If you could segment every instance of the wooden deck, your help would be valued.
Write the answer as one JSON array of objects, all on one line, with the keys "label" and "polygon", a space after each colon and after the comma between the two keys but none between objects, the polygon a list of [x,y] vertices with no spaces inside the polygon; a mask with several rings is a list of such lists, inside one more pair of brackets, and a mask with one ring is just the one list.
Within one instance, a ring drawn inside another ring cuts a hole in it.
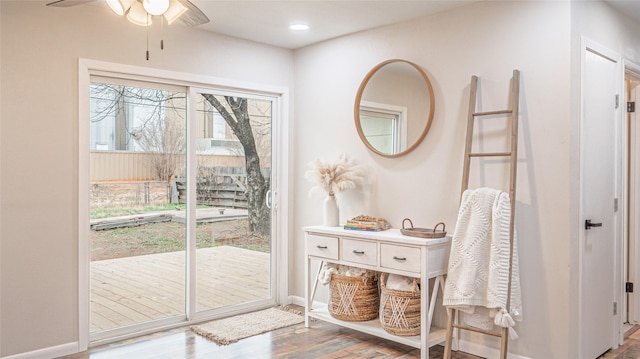
[{"label": "wooden deck", "polygon": [[[165,253],[98,261],[91,262],[90,321],[90,332],[95,332],[182,314],[185,312],[185,251]],[[228,246],[197,249],[197,284],[196,307],[197,311],[226,306],[268,297],[270,286],[269,280],[270,254]]]}]

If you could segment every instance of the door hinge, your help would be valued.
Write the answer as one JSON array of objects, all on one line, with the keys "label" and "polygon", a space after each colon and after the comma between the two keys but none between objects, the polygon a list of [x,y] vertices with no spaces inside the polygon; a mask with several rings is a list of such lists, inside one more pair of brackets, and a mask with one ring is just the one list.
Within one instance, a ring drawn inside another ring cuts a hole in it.
[{"label": "door hinge", "polygon": [[620,98],[619,94],[616,94],[615,97],[615,109],[618,109],[620,104]]},{"label": "door hinge", "polygon": [[626,282],[625,285],[625,292],[628,293],[633,293],[633,287],[634,289],[633,282]]},{"label": "door hinge", "polygon": [[617,302],[614,302],[613,305],[613,315],[617,315]]},{"label": "door hinge", "polygon": [[634,113],[635,111],[635,102],[627,102],[627,112],[630,113]]},{"label": "door hinge", "polygon": [[614,212],[617,212],[619,208],[619,203],[618,198],[614,198]]}]

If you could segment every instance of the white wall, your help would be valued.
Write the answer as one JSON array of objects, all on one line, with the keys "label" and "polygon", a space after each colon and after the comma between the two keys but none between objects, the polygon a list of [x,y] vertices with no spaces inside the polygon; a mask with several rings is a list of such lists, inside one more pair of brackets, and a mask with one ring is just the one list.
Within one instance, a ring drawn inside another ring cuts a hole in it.
[{"label": "white wall", "polygon": [[178,25],[165,27],[165,50],[160,53],[158,31],[151,31],[151,61],[145,61],[145,31],[110,12],[106,6],[84,5],[66,8],[49,8],[44,5],[47,1],[3,1],[0,19],[1,39],[1,141],[3,150],[0,156],[2,171],[0,178],[2,198],[0,209],[2,213],[0,273],[1,307],[1,357],[74,342],[78,340],[78,235],[77,231],[78,171],[78,91],[78,58],[85,58],[288,87],[293,86],[293,55],[292,51],[216,35]]},{"label": "white wall", "polygon": [[[312,185],[302,177],[308,163],[318,157],[333,159],[340,151],[349,154],[372,167],[377,178],[368,214],[385,217],[397,228],[404,217],[411,217],[416,226],[429,227],[442,220],[452,232],[456,219],[460,191],[470,76],[480,75],[480,107],[485,110],[507,108],[509,82],[513,69],[521,69],[521,95],[517,219],[524,312],[524,322],[516,327],[521,339],[509,343],[512,352],[531,358],[568,358],[569,268],[569,181],[570,17],[570,2],[499,2],[489,1],[463,7],[422,19],[340,38],[295,51],[295,85],[296,93],[294,144],[294,206],[292,256],[290,266],[292,294],[303,296],[303,226],[321,223],[321,201],[305,195]],[[361,79],[374,65],[391,58],[403,58],[421,65],[431,78],[435,92],[435,115],[433,124],[424,142],[410,154],[396,159],[382,158],[368,152],[356,133],[352,114],[354,97]],[[484,173],[472,172],[472,178],[487,178],[475,185],[501,186],[490,181],[494,171],[503,171],[487,160]],[[496,339],[473,335],[475,342],[498,347]]]},{"label": "white wall", "polygon": [[[1,221],[0,284],[0,357],[77,341],[77,174],[77,61],[79,57],[291,87],[295,86],[296,99],[292,127],[292,165],[290,286],[292,295],[303,296],[303,239],[301,227],[321,222],[321,199],[306,197],[311,184],[302,178],[309,162],[316,158],[334,159],[342,151],[371,166],[377,178],[369,205],[349,202],[355,211],[386,217],[398,228],[404,217],[411,217],[417,226],[429,226],[444,220],[451,231],[455,223],[460,189],[466,113],[471,75],[481,76],[480,107],[487,110],[506,107],[510,73],[516,68],[522,71],[517,222],[525,321],[516,328],[521,338],[510,343],[511,351],[530,358],[575,358],[575,327],[574,254],[576,235],[567,224],[575,221],[576,143],[576,40],[582,33],[640,63],[640,44],[637,26],[597,2],[482,2],[426,18],[328,41],[293,52],[176,26],[165,29],[165,50],[161,53],[154,45],[160,37],[152,31],[151,61],[144,61],[144,30],[112,15],[106,7],[85,5],[68,8],[46,8],[43,1],[2,1],[0,14],[0,104],[0,164]],[[391,58],[405,58],[423,67],[431,78],[436,96],[434,123],[424,142],[414,152],[394,160],[370,154],[359,140],[353,121],[353,101],[360,81],[374,65]],[[485,163],[484,172],[471,173],[476,185],[495,185],[497,165]],[[496,340],[475,336],[471,340],[496,347]]]}]

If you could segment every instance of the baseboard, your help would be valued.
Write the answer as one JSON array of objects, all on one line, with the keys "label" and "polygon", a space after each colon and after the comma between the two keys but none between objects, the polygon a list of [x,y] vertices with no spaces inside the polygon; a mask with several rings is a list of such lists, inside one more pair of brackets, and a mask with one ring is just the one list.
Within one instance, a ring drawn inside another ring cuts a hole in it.
[{"label": "baseboard", "polygon": [[[500,350],[482,345],[472,342],[466,340],[460,339],[459,342],[459,351],[475,355],[480,357],[487,358],[500,358]],[[507,354],[510,359],[533,359],[531,358],[511,353]]]},{"label": "baseboard", "polygon": [[[291,304],[298,305],[304,307],[305,305],[305,300],[303,297],[295,296],[289,296],[289,301]],[[312,304],[312,307],[315,308],[323,306],[327,307],[327,303],[325,302],[314,301]]]},{"label": "baseboard", "polygon": [[28,352],[13,355],[5,357],[2,357],[2,359],[45,359],[56,358],[62,356],[74,354],[78,352],[78,342],[69,343]]},{"label": "baseboard", "polygon": [[305,301],[303,297],[295,296],[291,296],[290,294],[289,299],[289,303],[305,307]]}]

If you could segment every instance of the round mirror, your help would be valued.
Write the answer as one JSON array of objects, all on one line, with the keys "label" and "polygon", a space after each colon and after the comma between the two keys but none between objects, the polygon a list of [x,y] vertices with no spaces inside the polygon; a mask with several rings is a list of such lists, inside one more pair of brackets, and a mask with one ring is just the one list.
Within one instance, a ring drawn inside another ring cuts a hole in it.
[{"label": "round mirror", "polygon": [[412,151],[423,139],[429,130],[434,115],[434,95],[432,86],[426,74],[419,66],[406,60],[392,59],[381,63],[368,72],[358,90],[354,108],[355,122],[358,133],[364,144],[373,152],[386,157],[397,157]]}]

